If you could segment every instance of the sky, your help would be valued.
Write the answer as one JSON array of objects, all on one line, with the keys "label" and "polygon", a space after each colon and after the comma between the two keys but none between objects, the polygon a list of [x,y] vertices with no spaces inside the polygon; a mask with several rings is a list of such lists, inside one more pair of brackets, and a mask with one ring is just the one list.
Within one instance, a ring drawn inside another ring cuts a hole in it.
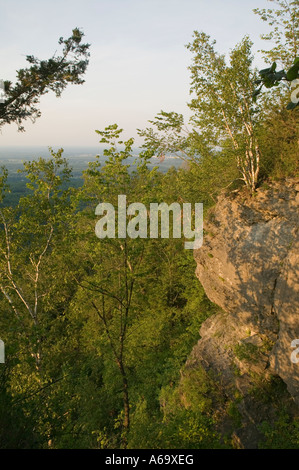
[{"label": "sky", "polygon": [[58,40],[62,35],[65,39],[70,36],[73,28],[78,27],[85,32],[84,41],[90,43],[90,61],[83,85],[69,85],[59,99],[51,92],[41,98],[40,107],[43,116],[33,124],[29,121],[25,122],[26,133],[19,133],[15,124],[3,126],[0,136],[0,146],[96,146],[99,140],[96,129],[102,130],[109,125],[115,123],[124,128],[124,138],[134,137],[138,146],[141,142],[135,129],[147,127],[148,123],[160,110],[181,112],[187,120],[190,115],[188,109],[190,78],[188,67],[192,56],[185,46],[192,41],[193,30],[204,31],[217,41],[216,47],[219,52],[227,54],[247,33],[254,43],[256,65],[261,67],[265,64],[257,50],[266,46],[259,36],[268,31],[266,24],[252,12],[253,8],[268,8],[272,5],[266,0],[83,0],[0,0],[0,79],[15,81],[16,70],[27,66],[26,55],[33,55],[41,59],[49,59],[55,52],[59,52]]}]

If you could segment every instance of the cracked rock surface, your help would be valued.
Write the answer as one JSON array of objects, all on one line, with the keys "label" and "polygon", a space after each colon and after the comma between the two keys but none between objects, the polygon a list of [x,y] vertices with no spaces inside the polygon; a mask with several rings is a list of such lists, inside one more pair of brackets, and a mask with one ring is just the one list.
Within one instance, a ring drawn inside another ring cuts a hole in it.
[{"label": "cracked rock surface", "polygon": [[[299,179],[289,179],[282,183],[275,182],[266,188],[259,188],[254,198],[245,197],[240,191],[228,197],[220,196],[216,205],[212,210],[204,224],[203,246],[194,252],[197,265],[196,274],[211,301],[217,304],[223,309],[224,313],[211,317],[203,323],[200,333],[201,338],[189,358],[189,364],[199,362],[207,369],[213,369],[221,378],[228,389],[233,379],[233,364],[237,365],[241,371],[241,375],[236,382],[239,388],[246,390],[253,369],[265,374],[270,372],[282,378],[295,402],[299,405],[299,364],[291,361],[292,348],[290,343],[299,336]],[[234,351],[237,345],[254,344],[260,354],[255,364],[236,359]]]}]

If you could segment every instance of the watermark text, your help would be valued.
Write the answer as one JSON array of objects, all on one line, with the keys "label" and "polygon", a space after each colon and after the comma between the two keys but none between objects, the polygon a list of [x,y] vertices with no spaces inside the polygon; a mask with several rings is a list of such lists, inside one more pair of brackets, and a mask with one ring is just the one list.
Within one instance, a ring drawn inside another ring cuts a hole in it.
[{"label": "watermark text", "polygon": [[181,238],[183,233],[184,237],[189,240],[184,243],[185,249],[197,249],[202,246],[203,238],[203,203],[195,203],[193,212],[191,203],[184,203],[181,205],[175,202],[169,205],[165,203],[149,203],[149,211],[144,204],[136,202],[131,204],[127,207],[126,200],[126,195],[119,195],[117,212],[112,204],[108,203],[101,203],[96,207],[95,214],[103,217],[96,223],[95,230],[96,236],[101,239],[106,238],[116,238],[116,225],[117,227],[117,238],[124,238],[128,237],[133,239],[140,238],[159,238],[159,231],[161,238],[170,238],[170,229],[172,224],[172,238]]}]

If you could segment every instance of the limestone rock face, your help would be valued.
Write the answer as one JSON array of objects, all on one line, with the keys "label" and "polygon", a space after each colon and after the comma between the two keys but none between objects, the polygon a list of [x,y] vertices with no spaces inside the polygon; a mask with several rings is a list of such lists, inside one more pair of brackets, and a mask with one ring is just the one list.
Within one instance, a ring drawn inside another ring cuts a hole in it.
[{"label": "limestone rock face", "polygon": [[[200,333],[201,338],[193,351],[189,360],[190,365],[196,361],[220,374],[225,386],[232,382],[233,370],[236,364],[242,373],[235,382],[240,389],[246,389],[252,370],[275,374],[281,377],[295,401],[299,404],[299,363],[292,362],[291,355],[294,350],[291,346],[292,341],[299,338],[299,180],[291,179],[281,183],[272,183],[270,187],[258,189],[254,198],[247,198],[240,191],[228,197],[221,196],[204,225],[203,246],[194,252],[197,265],[196,273],[208,297],[223,309],[223,313],[210,318],[202,325]],[[237,346],[256,353],[255,361],[239,360],[235,353]]]}]

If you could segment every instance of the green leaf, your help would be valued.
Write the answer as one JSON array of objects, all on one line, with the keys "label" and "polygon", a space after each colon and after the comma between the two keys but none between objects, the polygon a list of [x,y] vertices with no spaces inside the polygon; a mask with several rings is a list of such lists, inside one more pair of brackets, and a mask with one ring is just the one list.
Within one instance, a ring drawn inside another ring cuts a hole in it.
[{"label": "green leaf", "polygon": [[274,76],[274,80],[280,81],[281,80],[284,78],[286,78],[286,74],[284,70],[282,70],[280,71],[275,73]]},{"label": "green leaf", "polygon": [[261,88],[257,89],[256,89],[253,94],[252,97],[253,97],[253,101],[256,102],[257,95],[258,96],[261,92]]},{"label": "green leaf", "polygon": [[287,79],[287,80],[292,81],[299,77],[299,61],[297,61],[289,70],[286,75]]},{"label": "green leaf", "polygon": [[275,72],[277,65],[275,61],[271,66],[270,70],[271,72]]},{"label": "green leaf", "polygon": [[263,69],[259,71],[259,74],[263,77],[267,75],[268,75],[271,70],[270,68],[265,68],[267,69]]},{"label": "green leaf", "polygon": [[286,108],[288,110],[292,110],[296,108],[299,104],[299,103],[297,103],[289,102]]}]

